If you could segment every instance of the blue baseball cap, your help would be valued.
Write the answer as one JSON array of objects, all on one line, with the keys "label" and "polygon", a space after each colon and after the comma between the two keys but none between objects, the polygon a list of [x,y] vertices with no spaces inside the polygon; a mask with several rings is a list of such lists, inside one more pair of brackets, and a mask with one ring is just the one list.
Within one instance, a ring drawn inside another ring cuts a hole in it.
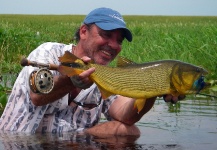
[{"label": "blue baseball cap", "polygon": [[99,8],[95,9],[88,14],[84,20],[85,25],[86,24],[90,24],[93,23],[97,25],[100,28],[104,30],[110,30],[119,29],[123,29],[124,33],[124,37],[130,42],[132,41],[132,35],[130,31],[126,26],[126,24],[123,18],[120,13],[112,9],[108,8],[107,8],[101,7],[103,8]]}]

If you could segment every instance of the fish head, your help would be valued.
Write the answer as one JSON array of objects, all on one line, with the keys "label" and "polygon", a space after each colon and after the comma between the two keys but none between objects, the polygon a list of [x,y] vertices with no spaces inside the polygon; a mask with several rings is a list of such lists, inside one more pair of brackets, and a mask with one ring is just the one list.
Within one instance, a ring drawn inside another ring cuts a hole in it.
[{"label": "fish head", "polygon": [[208,73],[208,71],[201,67],[196,66],[191,64],[185,63],[180,62],[173,66],[171,77],[172,83],[178,93],[183,94],[199,93],[200,91],[209,87],[210,85],[210,83],[206,83],[204,80],[205,77]]}]

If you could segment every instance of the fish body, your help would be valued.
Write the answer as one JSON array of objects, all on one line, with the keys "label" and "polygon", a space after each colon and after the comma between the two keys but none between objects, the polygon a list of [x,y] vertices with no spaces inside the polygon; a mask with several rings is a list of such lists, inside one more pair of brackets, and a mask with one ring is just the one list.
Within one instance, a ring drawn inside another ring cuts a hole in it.
[{"label": "fish body", "polygon": [[59,60],[62,64],[59,69],[61,73],[70,76],[76,75],[92,67],[95,67],[95,72],[90,75],[91,80],[96,83],[102,94],[102,97],[105,98],[111,95],[115,94],[133,98],[137,99],[135,103],[135,107],[137,107],[139,112],[142,109],[145,103],[146,99],[153,97],[160,96],[167,94],[172,94],[173,96],[177,96],[181,94],[190,94],[197,93],[206,87],[207,83],[204,82],[203,77],[207,74],[206,70],[197,66],[187,63],[175,60],[164,60],[158,61],[139,64],[131,61],[124,58],[119,58],[118,67],[111,67],[97,64],[93,63],[85,63],[81,60],[77,58],[72,54],[70,52],[66,52]]}]

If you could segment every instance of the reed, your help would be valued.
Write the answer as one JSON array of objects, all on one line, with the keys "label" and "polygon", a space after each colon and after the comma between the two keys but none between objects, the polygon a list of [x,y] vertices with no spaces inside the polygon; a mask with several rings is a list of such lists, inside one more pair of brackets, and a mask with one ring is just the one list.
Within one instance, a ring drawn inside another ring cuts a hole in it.
[{"label": "reed", "polygon": [[[217,17],[187,17],[181,16],[177,17],[169,16],[124,16],[128,26],[133,34],[133,42],[129,43],[124,41],[121,55],[138,62],[145,62],[166,59],[175,59],[195,64],[206,68],[210,73],[208,77],[210,79],[217,79]],[[71,15],[0,15],[0,72],[3,73],[9,73],[7,72],[17,73],[21,70],[20,59],[27,56],[31,51],[44,42],[52,41],[56,42],[69,43],[73,42],[73,36],[76,30],[80,25],[85,16]]]}]

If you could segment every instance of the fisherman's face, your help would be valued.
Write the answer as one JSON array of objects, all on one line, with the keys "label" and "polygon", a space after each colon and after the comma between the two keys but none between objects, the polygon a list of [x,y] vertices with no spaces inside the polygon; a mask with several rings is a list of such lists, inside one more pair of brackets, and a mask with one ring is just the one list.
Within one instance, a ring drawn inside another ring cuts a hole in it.
[{"label": "fisherman's face", "polygon": [[88,29],[86,30],[85,39],[83,36],[82,40],[83,42],[82,46],[86,56],[90,57],[95,63],[103,65],[106,65],[112,61],[118,54],[121,51],[123,38],[122,31],[121,29],[111,30],[112,31],[103,30],[98,27],[94,24],[89,27],[89,28],[85,25]]}]

